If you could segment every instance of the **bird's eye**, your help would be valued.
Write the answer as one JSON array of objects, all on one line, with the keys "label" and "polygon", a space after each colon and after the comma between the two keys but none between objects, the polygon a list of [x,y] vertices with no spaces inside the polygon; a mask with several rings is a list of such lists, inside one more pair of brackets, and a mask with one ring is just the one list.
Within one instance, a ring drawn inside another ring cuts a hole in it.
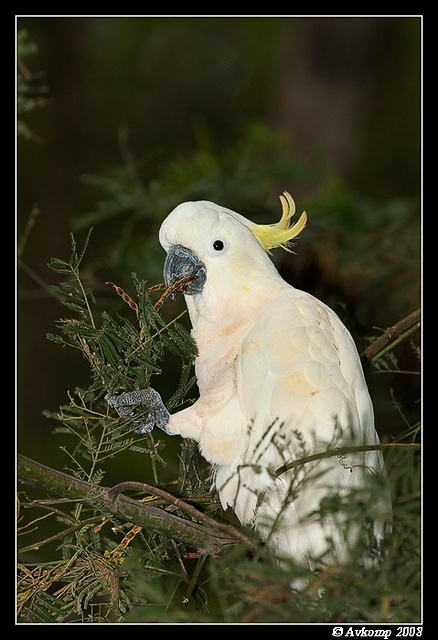
[{"label": "bird's eye", "polygon": [[213,249],[216,251],[222,251],[224,247],[224,244],[222,240],[215,240],[213,244]]}]

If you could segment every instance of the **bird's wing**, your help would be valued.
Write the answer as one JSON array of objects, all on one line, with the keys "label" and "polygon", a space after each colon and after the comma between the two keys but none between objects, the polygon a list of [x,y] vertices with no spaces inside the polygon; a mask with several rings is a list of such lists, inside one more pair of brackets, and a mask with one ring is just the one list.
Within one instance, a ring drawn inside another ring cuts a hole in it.
[{"label": "bird's wing", "polygon": [[275,420],[287,424],[289,429],[300,431],[305,439],[314,438],[319,441],[330,443],[334,436],[335,427],[344,431],[344,439],[348,436],[348,430],[358,441],[374,439],[373,410],[355,345],[348,331],[335,314],[322,303],[308,294],[289,288],[262,311],[244,341],[239,359],[237,385],[244,412],[262,431]]}]

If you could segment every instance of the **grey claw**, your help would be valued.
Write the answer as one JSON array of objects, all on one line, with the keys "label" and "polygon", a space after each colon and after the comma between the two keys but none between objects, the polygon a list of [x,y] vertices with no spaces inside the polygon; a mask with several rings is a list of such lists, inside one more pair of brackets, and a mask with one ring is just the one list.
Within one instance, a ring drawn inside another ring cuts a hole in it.
[{"label": "grey claw", "polygon": [[142,434],[149,433],[156,426],[166,431],[166,426],[169,421],[170,415],[165,406],[159,393],[151,388],[146,388],[123,393],[117,396],[112,396],[106,395],[105,400],[111,408],[116,409],[122,417],[136,425],[140,425],[135,429],[135,434]]}]

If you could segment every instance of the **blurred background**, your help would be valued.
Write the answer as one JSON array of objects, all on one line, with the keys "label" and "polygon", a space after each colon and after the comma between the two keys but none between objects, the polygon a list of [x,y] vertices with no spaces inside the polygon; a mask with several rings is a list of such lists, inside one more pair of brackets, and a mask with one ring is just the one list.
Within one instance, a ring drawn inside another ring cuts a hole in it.
[{"label": "blurred background", "polygon": [[[55,467],[62,468],[58,437],[52,435],[53,423],[42,414],[67,402],[67,390],[87,386],[88,366],[80,355],[46,340],[56,320],[69,314],[46,290],[59,279],[46,265],[52,257],[70,258],[70,231],[80,244],[90,227],[94,226],[82,271],[83,279],[94,290],[99,308],[132,314],[103,283],[112,279],[133,296],[132,271],[152,285],[162,281],[163,252],[157,238],[160,223],[177,203],[191,199],[210,199],[264,224],[276,221],[280,214],[279,194],[287,189],[296,200],[298,213],[306,209],[310,222],[296,245],[296,255],[275,254],[278,269],[288,281],[325,301],[343,318],[362,351],[373,337],[421,306],[421,19],[417,17],[81,17],[18,17],[18,66],[17,227],[20,256],[18,291],[18,452]],[[419,418],[418,334],[401,346],[391,371],[366,370],[375,405],[377,429],[383,438],[397,434]],[[163,311],[173,318],[182,299]],[[130,480],[142,474],[131,469]]]}]

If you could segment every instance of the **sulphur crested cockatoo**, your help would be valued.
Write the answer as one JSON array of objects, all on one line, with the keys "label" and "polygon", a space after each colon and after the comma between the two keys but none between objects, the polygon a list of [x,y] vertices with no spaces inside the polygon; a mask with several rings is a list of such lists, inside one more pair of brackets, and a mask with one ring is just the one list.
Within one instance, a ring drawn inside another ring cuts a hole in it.
[{"label": "sulphur crested cockatoo", "polygon": [[[232,507],[241,522],[255,526],[277,555],[309,562],[324,555],[329,548],[340,558],[345,556],[348,540],[338,532],[343,523],[315,517],[321,499],[332,494],[342,496],[351,487],[363,487],[367,474],[384,474],[380,450],[368,450],[360,454],[342,454],[309,461],[279,474],[275,472],[281,466],[315,454],[346,445],[376,445],[379,441],[374,427],[373,408],[355,345],[348,331],[334,312],[313,296],[295,288],[282,279],[268,255],[274,247],[289,248],[289,242],[306,226],[306,213],[292,226],[295,204],[286,191],[281,197],[282,217],[276,225],[258,225],[235,212],[207,201],[187,202],[176,207],[161,224],[159,240],[168,255],[163,268],[167,287],[188,276],[197,276],[186,287],[184,294],[198,351],[194,365],[200,397],[192,406],[170,415],[157,392],[151,388],[123,393],[106,400],[129,420],[137,406],[147,414],[136,431],[142,434],[157,426],[168,434],[194,439],[214,470],[214,483],[224,508]],[[386,504],[382,504],[373,520],[375,539],[381,537]],[[356,527],[367,527],[365,517]]]}]

